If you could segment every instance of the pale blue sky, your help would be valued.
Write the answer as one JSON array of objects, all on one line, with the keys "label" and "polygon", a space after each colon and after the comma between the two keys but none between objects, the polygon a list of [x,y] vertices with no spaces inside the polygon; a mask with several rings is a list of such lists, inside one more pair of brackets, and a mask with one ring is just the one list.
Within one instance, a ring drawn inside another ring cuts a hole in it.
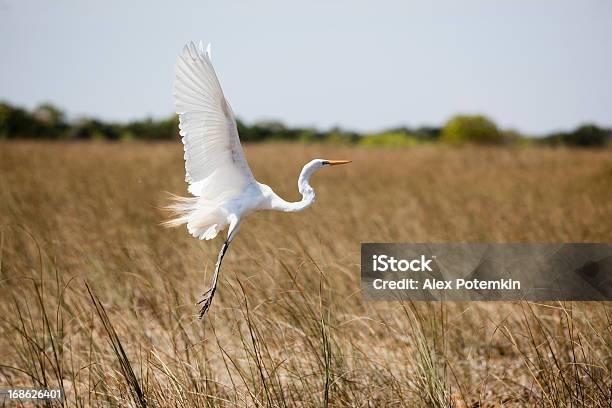
[{"label": "pale blue sky", "polygon": [[30,107],[47,100],[67,109],[71,117],[87,115],[114,120],[168,116],[172,111],[171,86],[175,59],[186,40],[202,39],[213,43],[213,60],[227,96],[238,116],[246,120],[279,119],[290,125],[310,125],[325,128],[335,125],[358,130],[373,130],[399,125],[440,124],[457,112],[484,113],[501,125],[534,134],[569,128],[588,121],[612,127],[612,0],[560,1],[332,1],[154,1],[0,0],[0,99]]}]

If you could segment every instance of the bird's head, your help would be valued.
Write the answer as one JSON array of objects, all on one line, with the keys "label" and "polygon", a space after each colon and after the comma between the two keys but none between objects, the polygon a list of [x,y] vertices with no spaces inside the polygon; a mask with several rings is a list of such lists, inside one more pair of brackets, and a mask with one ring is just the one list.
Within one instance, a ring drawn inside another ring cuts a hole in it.
[{"label": "bird's head", "polygon": [[304,166],[304,170],[309,170],[310,173],[321,168],[329,166],[341,165],[342,164],[347,164],[351,162],[350,160],[334,160],[318,159],[314,159]]},{"label": "bird's head", "polygon": [[299,192],[303,193],[310,188],[307,184],[308,180],[314,172],[324,167],[332,166],[350,163],[352,161],[346,160],[335,160],[315,159],[307,163],[303,168],[298,181]]},{"label": "bird's head", "polygon": [[324,167],[340,165],[347,164],[351,162],[350,160],[333,160],[319,159],[315,159],[305,165],[303,171],[308,174],[312,174],[315,171],[320,169]]}]

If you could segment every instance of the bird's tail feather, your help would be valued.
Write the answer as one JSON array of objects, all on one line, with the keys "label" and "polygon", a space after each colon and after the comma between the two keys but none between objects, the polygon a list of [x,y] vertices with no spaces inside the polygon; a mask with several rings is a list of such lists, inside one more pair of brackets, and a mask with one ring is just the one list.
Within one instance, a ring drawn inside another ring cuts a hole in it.
[{"label": "bird's tail feather", "polygon": [[189,217],[197,208],[198,197],[186,197],[178,196],[170,193],[170,203],[162,208],[170,214],[171,218],[161,223],[162,226],[169,228],[176,227],[189,222]]},{"label": "bird's tail feather", "polygon": [[165,227],[176,227],[187,223],[188,233],[199,239],[203,239],[207,240],[215,238],[219,232],[225,228],[227,221],[219,211],[216,205],[204,201],[199,197],[183,197],[170,194],[170,203],[163,208],[173,217],[161,223]]}]

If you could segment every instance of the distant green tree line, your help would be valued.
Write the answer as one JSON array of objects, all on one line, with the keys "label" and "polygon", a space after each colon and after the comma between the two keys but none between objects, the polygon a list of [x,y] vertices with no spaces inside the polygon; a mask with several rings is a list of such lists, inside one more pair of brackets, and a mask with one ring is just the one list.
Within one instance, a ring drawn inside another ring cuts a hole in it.
[{"label": "distant green tree line", "polygon": [[[238,120],[238,128],[241,139],[246,142],[281,141],[320,142],[369,146],[407,147],[423,144],[440,142],[457,145],[468,144],[498,145],[505,144],[534,144],[556,146],[604,147],[609,145],[612,140],[612,129],[603,128],[593,124],[586,124],[567,132],[557,132],[543,137],[535,138],[522,135],[518,131],[500,129],[491,119],[481,115],[456,115],[441,127],[395,128],[381,132],[364,134],[351,132],[336,128],[326,131],[309,128],[290,128],[277,121],[260,122],[250,125]],[[0,139],[102,140],[135,140],[156,141],[174,139],[178,138],[178,117],[174,115],[162,120],[149,119],[120,123],[110,123],[94,119],[84,118],[72,121],[68,121],[63,111],[50,104],[44,104],[31,111],[0,101]]]}]

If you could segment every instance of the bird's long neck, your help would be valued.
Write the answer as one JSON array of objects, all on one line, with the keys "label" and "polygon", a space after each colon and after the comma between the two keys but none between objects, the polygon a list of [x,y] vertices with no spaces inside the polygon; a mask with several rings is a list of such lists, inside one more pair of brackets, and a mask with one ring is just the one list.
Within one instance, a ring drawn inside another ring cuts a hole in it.
[{"label": "bird's long neck", "polygon": [[278,196],[275,197],[272,201],[272,209],[287,212],[299,212],[309,207],[315,200],[315,194],[314,189],[309,185],[309,180],[312,175],[318,168],[311,162],[304,166],[298,179],[298,190],[302,195],[302,199],[297,202],[288,202]]}]

